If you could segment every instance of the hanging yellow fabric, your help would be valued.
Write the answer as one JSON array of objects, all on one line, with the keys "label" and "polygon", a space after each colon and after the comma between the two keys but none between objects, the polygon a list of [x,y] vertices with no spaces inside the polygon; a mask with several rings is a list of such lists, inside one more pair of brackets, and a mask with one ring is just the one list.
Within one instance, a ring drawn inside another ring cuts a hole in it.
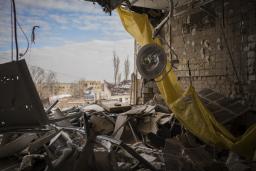
[{"label": "hanging yellow fabric", "polygon": [[[123,25],[127,32],[129,32],[136,40],[141,46],[151,43],[156,43],[160,44],[160,41],[158,40],[153,40],[152,37],[152,27],[150,23],[147,15],[145,14],[132,13],[128,11],[121,8],[117,8],[118,12]],[[132,19],[132,18],[136,18],[137,19]]]},{"label": "hanging yellow fabric", "polygon": [[[171,65],[168,63],[162,75],[156,78],[158,87],[162,96],[163,96],[170,109],[174,112],[176,118],[191,132],[206,143],[211,144],[217,145],[221,147],[226,148],[238,153],[243,156],[251,158],[256,148],[256,124],[252,126],[245,132],[243,136],[239,137],[235,137],[224,127],[219,123],[216,120],[212,113],[210,113],[200,100],[192,85],[185,91],[181,87],[177,80],[175,73],[171,69]],[[140,14],[126,10],[120,7],[117,10],[124,27],[136,40],[142,46],[149,43],[156,43],[161,45],[159,39],[152,40],[152,27],[146,14]]]}]

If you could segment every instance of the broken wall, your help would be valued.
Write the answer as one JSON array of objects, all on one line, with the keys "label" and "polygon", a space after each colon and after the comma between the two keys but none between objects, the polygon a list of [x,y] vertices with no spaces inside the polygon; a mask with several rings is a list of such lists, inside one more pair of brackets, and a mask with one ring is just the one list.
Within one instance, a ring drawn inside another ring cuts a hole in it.
[{"label": "broken wall", "polygon": [[[210,88],[229,97],[246,97],[244,98],[255,105],[256,83],[256,62],[255,58],[256,34],[256,2],[252,0],[229,0],[227,1],[217,0],[215,1],[204,1],[198,4],[191,2],[175,8],[174,16],[169,21],[161,31],[162,42],[170,59],[175,60],[179,59],[179,63],[175,65],[176,67],[175,72],[182,86],[186,88],[190,83],[189,69],[187,65],[188,59],[190,63],[191,77],[194,87],[199,91],[204,88]],[[176,54],[170,52],[169,48],[170,44]]]}]

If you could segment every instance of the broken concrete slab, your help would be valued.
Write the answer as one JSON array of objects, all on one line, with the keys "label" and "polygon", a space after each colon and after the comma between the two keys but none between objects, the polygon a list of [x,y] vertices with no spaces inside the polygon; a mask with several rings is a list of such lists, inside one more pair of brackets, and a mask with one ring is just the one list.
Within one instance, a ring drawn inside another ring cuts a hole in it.
[{"label": "broken concrete slab", "polygon": [[131,105],[127,103],[122,103],[110,101],[101,101],[100,100],[99,105],[102,107],[107,111],[111,113],[120,113],[125,112],[131,109]]}]

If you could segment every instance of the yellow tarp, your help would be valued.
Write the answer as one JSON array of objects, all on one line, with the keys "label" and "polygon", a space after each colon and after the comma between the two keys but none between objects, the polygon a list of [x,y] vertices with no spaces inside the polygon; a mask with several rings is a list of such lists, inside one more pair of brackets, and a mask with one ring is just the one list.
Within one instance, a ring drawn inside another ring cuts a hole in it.
[{"label": "yellow tarp", "polygon": [[[171,69],[171,65],[167,64],[166,68],[162,75],[156,78],[158,87],[162,96],[163,96],[170,109],[174,112],[176,118],[191,132],[206,143],[211,144],[217,145],[221,147],[226,148],[238,153],[244,157],[251,158],[255,151],[256,147],[256,124],[251,127],[245,132],[243,136],[239,137],[235,137],[224,127],[219,123],[216,120],[212,113],[210,113],[200,100],[192,85],[185,91],[181,87],[177,80],[175,73]],[[146,14],[140,14],[126,10],[120,7],[117,10],[124,27],[136,40],[141,46],[151,43],[156,43],[162,45],[158,39],[152,40],[152,27]]]}]

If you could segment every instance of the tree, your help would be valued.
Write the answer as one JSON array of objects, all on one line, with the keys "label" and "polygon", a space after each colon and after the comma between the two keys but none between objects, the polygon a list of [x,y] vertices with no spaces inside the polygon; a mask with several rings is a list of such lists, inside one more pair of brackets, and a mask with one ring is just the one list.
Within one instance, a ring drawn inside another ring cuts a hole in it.
[{"label": "tree", "polygon": [[29,67],[31,75],[31,76],[33,80],[36,85],[40,84],[44,82],[46,76],[45,72],[42,68],[35,66],[31,66]]},{"label": "tree", "polygon": [[116,85],[119,73],[120,65],[120,58],[117,56],[115,51],[113,51],[113,59],[114,73],[114,79],[115,85]]},{"label": "tree", "polygon": [[124,62],[124,70],[125,80],[128,80],[130,72],[130,64],[129,57],[128,55]]},{"label": "tree", "polygon": [[56,73],[52,71],[48,71],[48,74],[47,72],[45,82],[50,84],[55,83],[57,82]]},{"label": "tree", "polygon": [[77,81],[71,84],[71,88],[69,89],[71,89],[71,93],[73,97],[80,97],[81,95],[79,81]]},{"label": "tree", "polygon": [[44,98],[54,94],[54,85],[57,81],[56,73],[52,71],[46,71],[42,68],[35,66],[31,66],[29,67],[31,76],[37,89],[38,93],[40,96],[40,97]]},{"label": "tree", "polygon": [[29,67],[31,76],[37,89],[39,96],[42,97],[43,95],[43,83],[44,85],[46,75],[44,70],[42,68],[35,66],[31,66]]},{"label": "tree", "polygon": [[118,74],[117,83],[120,83],[121,81],[121,77],[122,77],[121,73]]},{"label": "tree", "polygon": [[56,83],[57,82],[56,73],[52,71],[48,71],[47,76],[46,74],[46,78],[45,80],[46,86],[48,89],[49,96],[50,95],[52,95],[56,93],[54,87],[54,86]]}]

